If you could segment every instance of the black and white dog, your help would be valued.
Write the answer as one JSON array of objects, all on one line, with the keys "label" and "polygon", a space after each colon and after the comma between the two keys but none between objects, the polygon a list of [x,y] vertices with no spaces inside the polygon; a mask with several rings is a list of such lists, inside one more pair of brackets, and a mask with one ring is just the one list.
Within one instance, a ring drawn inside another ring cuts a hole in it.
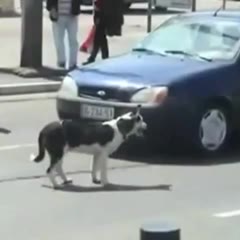
[{"label": "black and white dog", "polygon": [[[85,123],[85,124],[72,120],[65,120],[59,123],[59,121],[50,123],[41,130],[38,138],[39,152],[36,157],[33,153],[30,157],[30,161],[39,162],[43,160],[45,156],[46,149],[50,158],[50,165],[47,170],[47,174],[54,188],[59,187],[54,176],[55,171],[62,179],[64,184],[69,184],[73,181],[65,176],[62,167],[62,162],[65,153],[70,151],[86,153],[93,155],[92,174],[92,182],[96,184],[101,184],[105,185],[108,184],[107,171],[107,160],[110,155],[115,152],[128,137],[132,135],[141,136],[148,126],[144,121],[140,113],[140,104],[136,109],[136,111],[127,113],[115,119],[101,123]],[[100,179],[97,178],[97,171],[100,170]]]}]

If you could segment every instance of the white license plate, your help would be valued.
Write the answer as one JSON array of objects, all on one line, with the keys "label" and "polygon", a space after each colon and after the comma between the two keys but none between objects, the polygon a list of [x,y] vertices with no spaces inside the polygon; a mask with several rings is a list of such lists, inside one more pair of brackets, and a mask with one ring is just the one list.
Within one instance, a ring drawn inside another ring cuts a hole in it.
[{"label": "white license plate", "polygon": [[114,118],[114,108],[112,107],[105,107],[92,105],[82,104],[81,107],[81,117],[84,118],[99,120],[110,120]]}]

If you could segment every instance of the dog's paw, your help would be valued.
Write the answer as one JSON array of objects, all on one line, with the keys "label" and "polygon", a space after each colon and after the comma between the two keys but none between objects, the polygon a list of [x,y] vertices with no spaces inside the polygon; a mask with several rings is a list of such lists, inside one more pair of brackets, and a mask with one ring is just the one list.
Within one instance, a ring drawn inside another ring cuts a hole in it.
[{"label": "dog's paw", "polygon": [[106,181],[101,181],[101,185],[104,187],[108,187],[109,185],[109,181],[105,180]]},{"label": "dog's paw", "polygon": [[54,185],[51,187],[55,190],[58,190],[62,187],[59,185]]},{"label": "dog's paw", "polygon": [[101,184],[101,181],[97,179],[92,179],[92,183],[97,184]]},{"label": "dog's paw", "polygon": [[62,183],[62,185],[69,185],[73,183],[73,180],[69,178],[67,180]]}]

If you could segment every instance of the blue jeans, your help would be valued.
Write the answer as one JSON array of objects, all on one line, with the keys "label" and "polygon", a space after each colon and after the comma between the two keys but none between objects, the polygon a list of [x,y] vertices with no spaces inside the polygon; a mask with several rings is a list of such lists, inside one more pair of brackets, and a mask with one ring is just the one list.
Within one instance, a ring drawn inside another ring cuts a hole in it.
[{"label": "blue jeans", "polygon": [[[53,32],[57,55],[57,60],[58,64],[65,64],[65,67],[69,68],[77,64],[77,62],[78,48],[79,48],[77,36],[78,30],[78,17],[76,16],[60,15],[57,21],[53,23],[52,28],[53,26]],[[68,39],[67,39],[69,54],[69,60],[67,64],[66,57],[66,49],[64,40],[65,36],[65,33],[67,33]]]}]

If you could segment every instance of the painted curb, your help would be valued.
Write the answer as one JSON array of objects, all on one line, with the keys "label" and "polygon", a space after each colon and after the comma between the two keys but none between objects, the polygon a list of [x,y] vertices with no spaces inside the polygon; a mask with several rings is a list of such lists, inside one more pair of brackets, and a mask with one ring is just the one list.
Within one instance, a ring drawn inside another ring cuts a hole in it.
[{"label": "painted curb", "polygon": [[48,100],[55,100],[57,97],[57,92],[50,92],[48,93],[42,93],[24,94],[10,95],[0,96],[0,103],[4,103],[19,102],[35,101]]},{"label": "painted curb", "polygon": [[58,91],[61,84],[61,82],[38,82],[34,83],[29,83],[11,84],[6,84],[0,85],[0,96],[12,95],[25,94],[39,93],[52,92],[56,92]]}]

